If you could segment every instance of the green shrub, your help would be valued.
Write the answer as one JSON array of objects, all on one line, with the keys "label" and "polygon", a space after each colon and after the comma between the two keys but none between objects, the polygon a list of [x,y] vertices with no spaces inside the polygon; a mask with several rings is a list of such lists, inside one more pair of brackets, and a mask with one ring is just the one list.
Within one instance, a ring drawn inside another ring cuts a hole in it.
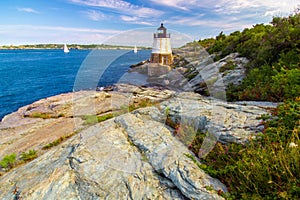
[{"label": "green shrub", "polygon": [[[249,29],[248,27],[241,32],[237,31],[226,36],[222,32],[213,40],[200,40],[198,44],[207,44],[209,53],[214,53],[218,56],[217,60],[226,56],[231,53],[239,52],[240,56],[246,57],[250,60],[246,67],[246,77],[239,86],[235,86],[231,85],[227,90],[227,100],[253,100],[274,101],[279,102],[288,99],[292,99],[299,96],[300,86],[300,49],[299,51],[300,42],[299,38],[300,32],[300,14],[299,9],[294,13],[287,17],[274,17],[270,25],[258,24]],[[220,68],[220,72],[233,69],[235,65],[226,65]]]},{"label": "green shrub", "polygon": [[210,48],[208,47],[213,46],[216,40],[213,38],[205,38],[207,39],[199,40],[198,42],[201,46],[205,48]]},{"label": "green shrub", "polygon": [[52,142],[47,144],[45,146],[44,145],[42,149],[45,150],[51,148],[55,146],[57,146],[66,140],[79,132],[81,131],[79,130],[76,131],[71,133],[67,135],[61,137],[57,139]]},{"label": "green shrub", "polygon": [[14,152],[13,154],[7,155],[0,161],[0,166],[3,168],[9,169],[13,167],[16,161],[16,155]]},{"label": "green shrub", "polygon": [[235,65],[233,61],[229,61],[219,69],[220,74],[221,73],[226,71],[235,69],[237,65],[236,64]]},{"label": "green shrub", "polygon": [[194,72],[192,72],[187,75],[185,75],[185,79],[186,78],[189,80],[191,80],[196,77],[199,73],[196,69]]},{"label": "green shrub", "polygon": [[265,65],[260,68],[256,68],[251,70],[245,79],[243,80],[241,85],[236,86],[230,85],[227,90],[227,98],[231,100],[258,100],[267,101],[280,102],[289,99],[293,99],[300,96],[300,69],[287,69],[281,68],[277,70],[277,66],[272,67],[268,65]]},{"label": "green shrub", "polygon": [[271,93],[275,96],[279,94],[278,99],[280,101],[282,101],[286,99],[292,99],[297,97],[300,96],[300,69],[292,69],[290,70],[282,68],[275,76],[272,76],[271,87]]},{"label": "green shrub", "polygon": [[[300,199],[300,158],[299,149],[300,143],[299,139],[300,119],[300,52],[299,48],[300,42],[299,38],[300,32],[300,15],[299,10],[287,17],[274,17],[271,25],[258,24],[249,29],[245,29],[241,33],[236,32],[226,36],[221,33],[215,40],[208,49],[209,53],[217,53],[221,58],[231,53],[237,52],[242,56],[246,57],[251,61],[246,65],[246,77],[239,86],[230,85],[227,90],[227,99],[232,100],[246,100],[285,101],[285,104],[279,106],[273,113],[273,117],[262,116],[261,119],[266,119],[264,132],[258,135],[246,145],[230,144],[225,145],[218,142],[214,149],[202,160],[203,164],[199,167],[221,180],[224,184],[228,186],[230,193],[229,199]],[[199,132],[189,148],[197,154],[202,144],[203,136]],[[221,72],[226,69],[220,69]]]},{"label": "green shrub", "polygon": [[[265,128],[264,133],[257,135],[255,139],[250,140],[247,145],[233,144],[224,145],[226,144],[217,143],[213,150],[202,160],[203,165],[198,166],[203,170],[222,181],[229,189],[229,199],[299,199],[300,195],[300,155],[299,150],[300,142],[299,138],[300,122],[300,97],[293,101],[289,101],[278,107],[274,114],[277,116],[273,119],[265,122]],[[198,133],[190,148],[193,152],[198,153],[205,135]]]},{"label": "green shrub", "polygon": [[37,151],[33,149],[34,150],[30,150],[27,152],[23,152],[21,155],[21,159],[26,162],[29,161],[30,161],[38,157],[37,152]]},{"label": "green shrub", "polygon": [[53,141],[54,142],[49,143],[42,148],[44,150],[45,150],[58,145],[63,141],[65,140],[63,139],[65,138],[61,137],[60,138]]}]

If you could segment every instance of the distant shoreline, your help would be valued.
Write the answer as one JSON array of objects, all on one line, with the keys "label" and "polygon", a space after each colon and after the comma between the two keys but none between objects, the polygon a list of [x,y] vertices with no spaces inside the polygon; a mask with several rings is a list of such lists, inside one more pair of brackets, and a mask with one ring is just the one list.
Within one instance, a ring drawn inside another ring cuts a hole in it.
[{"label": "distant shoreline", "polygon": [[[24,50],[29,49],[27,50],[44,49],[63,49],[63,44],[38,44],[34,45],[6,45],[0,46],[0,50]],[[68,47],[70,49],[82,50],[97,49],[119,50],[131,50],[135,47],[133,46],[124,46],[110,45],[102,44],[98,45],[94,44],[87,45],[75,44],[69,44]],[[139,50],[147,50],[152,49],[149,47],[138,47]]]}]

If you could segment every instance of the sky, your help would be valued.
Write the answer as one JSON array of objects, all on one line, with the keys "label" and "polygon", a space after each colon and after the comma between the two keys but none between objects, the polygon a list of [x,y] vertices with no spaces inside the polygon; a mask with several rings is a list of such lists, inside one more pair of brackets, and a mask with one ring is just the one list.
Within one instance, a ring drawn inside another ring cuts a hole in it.
[{"label": "sky", "polygon": [[130,45],[135,44],[148,46],[148,42],[161,23],[167,28],[174,40],[190,41],[202,39],[210,37],[214,37],[222,31],[226,34],[239,30],[240,32],[245,28],[249,28],[256,24],[266,24],[271,21],[273,16],[287,16],[300,7],[300,0],[134,0],[18,0],[2,0],[0,3],[0,45],[11,45],[34,44],[57,43],[96,44],[115,44]]}]

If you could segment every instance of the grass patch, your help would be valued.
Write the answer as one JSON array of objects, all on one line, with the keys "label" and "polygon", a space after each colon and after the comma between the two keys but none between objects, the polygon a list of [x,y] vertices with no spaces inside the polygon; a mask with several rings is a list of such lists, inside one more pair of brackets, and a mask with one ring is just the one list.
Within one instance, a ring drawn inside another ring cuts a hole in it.
[{"label": "grass patch", "polygon": [[85,115],[81,118],[84,120],[85,120],[84,125],[92,125],[98,123],[98,120],[96,115]]},{"label": "grass patch", "polygon": [[74,131],[76,132],[72,132],[72,133],[61,137],[57,139],[50,143],[49,143],[42,147],[43,150],[46,150],[51,148],[55,146],[57,146],[69,138],[73,136],[79,132],[80,131]]},{"label": "grass patch", "polygon": [[14,152],[13,154],[7,155],[0,161],[0,165],[2,168],[9,169],[13,168],[16,162],[16,155]]},{"label": "grass patch", "polygon": [[196,77],[199,73],[198,71],[193,71],[195,72],[192,72],[188,74],[185,76],[189,81]]},{"label": "grass patch", "polygon": [[237,65],[236,64],[235,65],[233,61],[229,61],[219,69],[220,74],[221,73],[226,71],[235,69]]},{"label": "grass patch", "polygon": [[128,111],[131,112],[134,110],[141,108],[147,107],[155,105],[155,104],[153,101],[152,103],[150,99],[142,99],[142,100],[136,103],[131,103],[128,108]]},{"label": "grass patch", "polygon": [[52,115],[48,113],[44,113],[36,112],[37,113],[33,113],[28,116],[28,117],[35,118],[40,118],[45,119],[56,118],[65,117],[65,115],[61,113],[56,116],[54,115]]},{"label": "grass patch", "polygon": [[109,113],[104,115],[98,116],[97,117],[97,121],[100,122],[105,121],[114,117],[114,114],[113,113]]},{"label": "grass patch", "polygon": [[26,162],[30,161],[38,157],[37,151],[33,149],[31,150],[30,150],[27,152],[23,152],[21,155],[21,160],[25,161]]},{"label": "grass patch", "polygon": [[51,115],[46,113],[34,113],[30,115],[29,116],[29,117],[36,118],[48,119],[51,118]]},{"label": "grass patch", "polygon": [[113,113],[109,113],[107,114],[98,116],[96,115],[86,115],[82,116],[82,119],[85,120],[84,124],[87,125],[93,125],[100,122],[105,121],[114,117],[114,114]]},{"label": "grass patch", "polygon": [[42,148],[43,150],[50,149],[50,148],[58,145],[64,141],[64,137],[60,137],[59,139],[52,141],[54,142],[49,143]]},{"label": "grass patch", "polygon": [[0,167],[4,169],[6,171],[8,171],[13,168],[24,163],[31,161],[38,157],[37,151],[35,150],[30,150],[27,152],[22,152],[18,160],[16,153],[13,153],[9,155],[4,156],[4,157],[0,162]]}]

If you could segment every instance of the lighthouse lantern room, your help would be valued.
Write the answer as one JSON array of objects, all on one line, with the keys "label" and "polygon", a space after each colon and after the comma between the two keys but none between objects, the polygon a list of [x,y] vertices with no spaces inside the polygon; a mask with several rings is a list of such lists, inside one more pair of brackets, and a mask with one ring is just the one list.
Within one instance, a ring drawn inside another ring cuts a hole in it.
[{"label": "lighthouse lantern room", "polygon": [[161,26],[157,29],[157,33],[154,33],[153,44],[153,46],[150,61],[152,63],[158,63],[164,65],[171,65],[173,62],[172,52],[171,47],[170,38],[170,34],[167,34],[167,30],[163,25],[163,23],[161,23]]}]

